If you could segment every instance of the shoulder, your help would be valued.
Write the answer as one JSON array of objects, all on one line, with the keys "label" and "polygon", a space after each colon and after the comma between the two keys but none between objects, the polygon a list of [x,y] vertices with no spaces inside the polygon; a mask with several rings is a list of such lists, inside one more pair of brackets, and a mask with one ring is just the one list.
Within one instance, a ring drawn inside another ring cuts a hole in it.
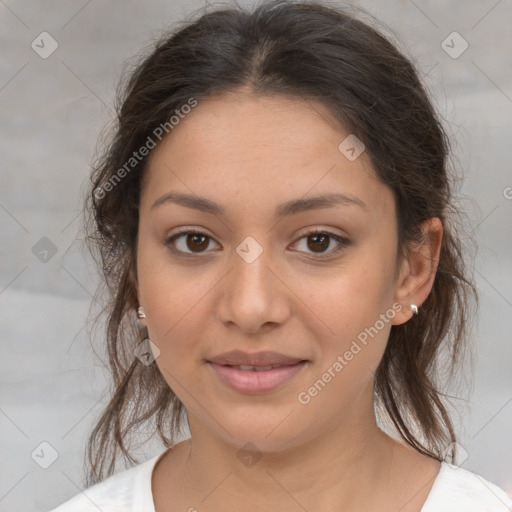
[{"label": "shoulder", "polygon": [[145,462],[110,476],[103,481],[81,491],[70,499],[49,512],[96,512],[100,510],[104,512],[126,512],[130,511],[145,512],[154,512],[154,504],[151,489],[151,477],[153,468],[163,452]]},{"label": "shoulder", "polygon": [[456,466],[443,462],[438,475],[435,480],[433,486],[421,512],[509,512],[512,507],[512,500],[503,489],[472,472]]}]

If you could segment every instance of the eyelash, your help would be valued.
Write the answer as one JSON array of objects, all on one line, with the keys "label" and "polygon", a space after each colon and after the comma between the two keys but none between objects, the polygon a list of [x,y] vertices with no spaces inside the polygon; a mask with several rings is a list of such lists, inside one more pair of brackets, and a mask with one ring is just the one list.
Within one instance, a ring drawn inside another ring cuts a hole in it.
[{"label": "eyelash", "polygon": [[[308,237],[319,234],[325,235],[339,243],[338,247],[326,253],[316,253],[316,259],[327,259],[338,253],[351,243],[349,240],[341,236],[325,230],[311,230],[300,237],[298,241]],[[184,235],[200,235],[205,237],[208,239],[213,240],[213,238],[201,231],[193,229],[185,228],[183,230],[169,237],[165,242],[165,244],[173,254],[185,257],[198,257],[205,254],[207,252],[197,253],[188,253],[172,248],[176,240]],[[321,254],[328,254],[326,256]]]}]

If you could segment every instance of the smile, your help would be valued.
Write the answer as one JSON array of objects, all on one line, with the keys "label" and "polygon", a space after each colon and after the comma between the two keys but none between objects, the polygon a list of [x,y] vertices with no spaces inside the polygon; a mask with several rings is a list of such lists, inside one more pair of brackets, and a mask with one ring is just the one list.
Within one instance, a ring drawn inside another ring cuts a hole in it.
[{"label": "smile", "polygon": [[235,366],[218,364],[209,361],[208,366],[213,370],[215,375],[223,384],[236,391],[247,394],[261,394],[270,392],[280,387],[289,381],[299,373],[308,361],[299,361],[293,364],[260,366],[242,365]]}]

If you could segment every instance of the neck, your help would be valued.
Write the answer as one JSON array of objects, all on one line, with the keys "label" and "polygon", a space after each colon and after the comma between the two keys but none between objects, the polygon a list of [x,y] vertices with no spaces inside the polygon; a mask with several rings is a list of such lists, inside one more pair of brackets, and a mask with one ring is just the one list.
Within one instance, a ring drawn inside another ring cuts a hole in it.
[{"label": "neck", "polygon": [[210,505],[212,510],[222,509],[222,504],[251,503],[251,510],[265,510],[269,503],[283,510],[297,510],[298,503],[308,510],[320,509],[325,511],[338,510],[341,502],[346,510],[361,510],[361,504],[374,503],[368,499],[377,495],[377,488],[386,486],[396,442],[383,433],[377,426],[371,401],[371,407],[355,409],[335,425],[327,425],[316,437],[279,451],[260,453],[256,452],[252,460],[247,458],[245,465],[240,458],[240,449],[215,435],[193,416],[189,415],[191,437],[181,489],[182,496],[205,496],[205,504]]}]

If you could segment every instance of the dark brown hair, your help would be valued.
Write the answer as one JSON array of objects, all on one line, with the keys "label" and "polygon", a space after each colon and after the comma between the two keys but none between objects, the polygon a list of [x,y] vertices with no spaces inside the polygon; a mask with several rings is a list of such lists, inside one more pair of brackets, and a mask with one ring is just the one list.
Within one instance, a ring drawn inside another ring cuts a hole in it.
[{"label": "dark brown hair", "polygon": [[189,102],[248,86],[255,94],[297,97],[322,103],[345,128],[362,140],[379,179],[393,191],[397,207],[400,258],[405,255],[413,242],[421,241],[420,222],[436,216],[443,222],[444,232],[439,264],[432,290],[416,316],[405,324],[392,327],[386,350],[375,376],[376,402],[406,442],[422,453],[441,460],[446,447],[457,439],[440,386],[443,363],[452,373],[465,345],[470,309],[477,295],[464,263],[461,242],[450,219],[453,208],[453,181],[447,170],[448,139],[410,60],[378,31],[352,14],[320,3],[280,0],[260,3],[251,10],[234,4],[204,11],[157,42],[133,70],[118,96],[116,125],[110,143],[94,165],[86,208],[88,214],[87,241],[99,264],[108,297],[106,316],[106,339],[113,384],[111,399],[89,437],[87,448],[87,486],[113,474],[118,453],[135,462],[126,441],[148,420],[166,447],[173,445],[185,407],[167,384],[155,363],[146,366],[133,353],[148,332],[136,322],[136,247],[140,190],[147,157],[126,166],[133,154],[153,137],[155,128],[168,122],[171,115]]}]

